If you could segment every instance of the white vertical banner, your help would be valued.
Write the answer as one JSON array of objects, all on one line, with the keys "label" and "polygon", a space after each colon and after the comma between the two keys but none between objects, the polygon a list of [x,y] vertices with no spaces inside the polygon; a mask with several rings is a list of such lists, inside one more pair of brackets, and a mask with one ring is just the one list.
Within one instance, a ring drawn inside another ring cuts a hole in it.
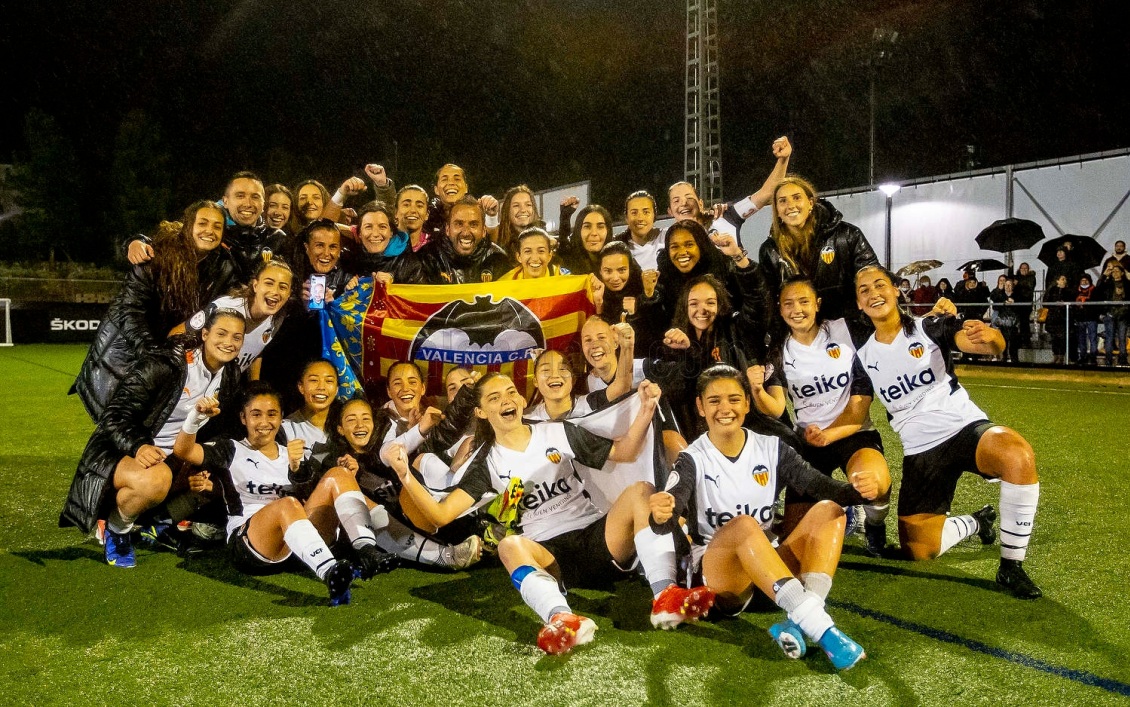
[{"label": "white vertical banner", "polygon": [[579,203],[576,207],[578,211],[590,204],[590,197],[591,181],[586,181],[555,187],[541,191],[535,192],[535,204],[545,224],[547,232],[552,234],[556,233],[559,227],[560,207],[561,200],[568,196],[574,196],[579,199]]}]

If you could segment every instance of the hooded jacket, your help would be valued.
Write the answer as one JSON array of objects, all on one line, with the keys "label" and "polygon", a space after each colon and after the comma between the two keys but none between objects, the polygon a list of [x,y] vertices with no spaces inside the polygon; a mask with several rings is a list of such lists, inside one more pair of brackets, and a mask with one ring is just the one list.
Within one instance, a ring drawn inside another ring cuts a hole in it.
[{"label": "hooded jacket", "polygon": [[[818,295],[822,299],[821,310],[826,319],[840,318],[855,311],[854,275],[859,269],[868,265],[879,265],[879,259],[859,228],[842,220],[842,214],[826,199],[817,199],[814,207],[815,223],[812,252],[813,258],[805,273],[813,282]],[[770,236],[759,248],[759,261],[770,292],[771,301],[776,301],[782,281],[798,273],[781,257],[777,242]]]}]

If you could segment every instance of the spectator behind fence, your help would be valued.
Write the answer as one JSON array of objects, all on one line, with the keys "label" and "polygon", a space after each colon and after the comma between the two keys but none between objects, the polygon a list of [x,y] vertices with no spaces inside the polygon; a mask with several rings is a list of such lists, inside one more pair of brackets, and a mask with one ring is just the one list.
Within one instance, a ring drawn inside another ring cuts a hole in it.
[{"label": "spectator behind fence", "polygon": [[[958,306],[959,317],[964,320],[980,319],[989,302],[989,289],[984,283],[976,279],[975,271],[966,270],[964,274],[964,279],[958,290],[954,292],[953,300]],[[985,305],[982,308],[976,305]]]},{"label": "spectator behind fence", "polygon": [[[1093,365],[1097,362],[1097,326],[1103,310],[1100,306],[1080,305],[1072,308],[1072,322],[1076,335],[1077,363]],[[1087,303],[1098,299],[1094,297],[1095,291],[1090,275],[1084,273],[1080,278],[1074,301],[1081,303]]]},{"label": "spectator behind fence", "polygon": [[948,278],[944,278],[940,278],[935,288],[935,297],[934,302],[943,297],[952,300],[954,297],[954,289]]},{"label": "spectator behind fence", "polygon": [[1030,345],[1032,340],[1031,324],[1032,304],[1035,300],[1035,295],[1037,280],[1035,273],[1026,262],[1022,262],[1019,267],[1015,276],[1014,299],[1019,303],[1028,303],[1028,307],[1022,307],[1017,310],[1019,314],[1019,324],[1018,335],[1025,346]]},{"label": "spectator behind fence", "polygon": [[1097,287],[1096,298],[1100,301],[1119,303],[1110,305],[1102,315],[1104,326],[1106,365],[1114,365],[1114,350],[1119,351],[1118,364],[1124,366],[1128,365],[1127,348],[1127,330],[1130,323],[1130,308],[1125,270],[1120,261],[1111,258],[1104,269],[1104,274]]},{"label": "spectator behind fence", "polygon": [[1066,307],[1056,303],[1071,302],[1075,300],[1075,288],[1068,288],[1067,275],[1059,275],[1050,287],[1045,290],[1043,301],[1048,310],[1045,325],[1045,329],[1050,338],[1054,364],[1063,364],[1066,350],[1067,334],[1066,326],[1067,312]]},{"label": "spectator behind fence", "polygon": [[998,279],[998,287],[989,294],[994,307],[994,314],[990,324],[1000,330],[1005,340],[1005,349],[1002,353],[1002,360],[1008,362],[1018,362],[1018,351],[1021,341],[1019,330],[1019,325],[1025,309],[1016,303],[1014,296],[1014,282],[1003,275]]},{"label": "spectator behind fence", "polygon": [[911,292],[912,311],[915,316],[923,316],[931,310],[938,297],[937,288],[931,284],[931,280],[929,276],[922,276],[918,281],[918,287]]},{"label": "spectator behind fence", "polygon": [[1069,247],[1059,247],[1056,252],[1056,261],[1049,266],[1045,278],[1045,288],[1056,282],[1059,276],[1063,275],[1067,277],[1067,282],[1073,286],[1078,284],[1081,272],[1074,260],[1069,257]]},{"label": "spectator behind fence", "polygon": [[1117,240],[1114,245],[1114,249],[1112,255],[1110,256],[1118,260],[1124,272],[1130,271],[1130,253],[1127,253],[1126,248],[1126,243],[1122,240]]}]

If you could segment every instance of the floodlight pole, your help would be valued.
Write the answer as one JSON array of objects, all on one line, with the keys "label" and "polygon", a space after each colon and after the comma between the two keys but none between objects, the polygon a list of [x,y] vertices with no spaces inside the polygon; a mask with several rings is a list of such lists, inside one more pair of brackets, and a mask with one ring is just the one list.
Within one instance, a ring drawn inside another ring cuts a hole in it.
[{"label": "floodlight pole", "polygon": [[705,205],[719,202],[723,199],[721,161],[719,44],[717,26],[717,0],[687,0],[686,62],[685,69],[685,129],[684,178],[694,186]]}]

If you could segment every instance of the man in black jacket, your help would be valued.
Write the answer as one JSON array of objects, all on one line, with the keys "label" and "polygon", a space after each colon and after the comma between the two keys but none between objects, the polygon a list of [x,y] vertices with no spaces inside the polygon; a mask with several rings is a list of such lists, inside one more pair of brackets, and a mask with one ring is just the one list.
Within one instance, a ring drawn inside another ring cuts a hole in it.
[{"label": "man in black jacket", "polygon": [[[259,261],[273,253],[283,254],[290,252],[286,242],[287,236],[283,231],[269,226],[262,217],[265,202],[263,181],[251,171],[241,171],[232,176],[227,185],[220,204],[224,210],[225,222],[223,245],[229,251],[236,266],[236,275],[234,285],[249,283]],[[128,243],[127,258],[133,266],[152,260],[153,250],[148,238],[141,236]]]},{"label": "man in black jacket", "polygon": [[505,252],[487,238],[483,205],[472,197],[466,196],[453,205],[448,214],[445,236],[429,241],[415,256],[419,272],[418,278],[411,281],[427,284],[464,284],[490,281],[502,275],[510,269],[509,259]]}]

